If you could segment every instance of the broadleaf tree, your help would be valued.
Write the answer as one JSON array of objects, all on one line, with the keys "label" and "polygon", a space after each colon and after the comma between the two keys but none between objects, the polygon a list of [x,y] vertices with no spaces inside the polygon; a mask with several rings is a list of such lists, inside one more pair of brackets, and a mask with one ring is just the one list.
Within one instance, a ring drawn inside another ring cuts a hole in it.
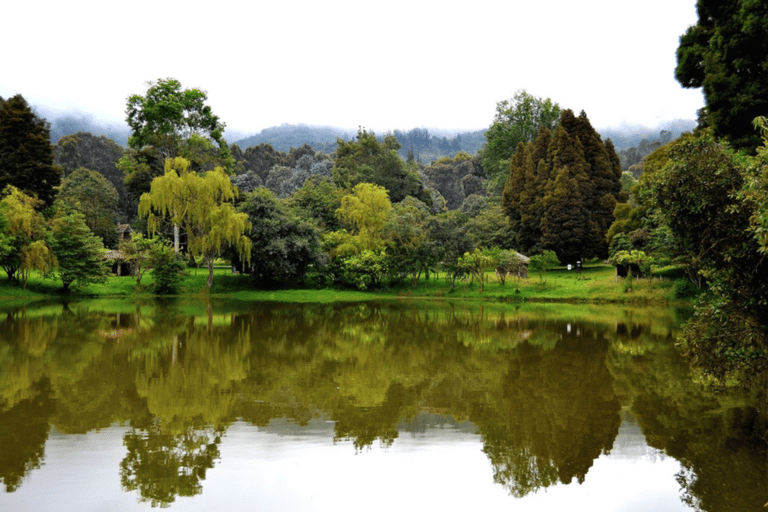
[{"label": "broadleaf tree", "polygon": [[[238,191],[222,168],[217,168],[202,175],[189,171],[190,161],[180,158],[166,160],[166,174],[153,180],[150,192],[142,195],[139,202],[139,215],[147,218],[149,231],[154,234],[163,219],[169,218],[177,230],[183,225],[187,234],[189,252],[195,257],[204,259],[209,271],[207,287],[210,291],[213,281],[215,258],[222,253],[226,245],[232,245],[244,260],[249,261],[251,242],[244,234],[252,227],[246,214],[236,211],[234,203]],[[175,240],[175,251],[178,252],[178,240]]]},{"label": "broadleaf tree", "polygon": [[126,112],[126,121],[133,132],[127,142],[132,149],[139,150],[147,146],[153,146],[158,149],[162,158],[173,158],[177,156],[192,156],[181,151],[186,143],[188,151],[195,152],[201,138],[210,140],[218,146],[219,163],[229,169],[233,164],[231,154],[223,137],[225,126],[206,103],[207,93],[198,88],[182,89],[181,83],[177,79],[167,78],[148,83],[148,89],[144,95],[133,95],[128,98]]},{"label": "broadleaf tree", "polygon": [[498,190],[503,188],[506,177],[506,166],[516,151],[519,143],[526,143],[535,141],[540,128],[546,128],[551,132],[558,126],[560,115],[560,106],[549,99],[538,98],[523,90],[518,90],[511,99],[497,103],[495,116],[492,124],[485,133],[486,143],[480,151],[483,167],[490,180],[492,188]]},{"label": "broadleaf tree", "polygon": [[49,244],[57,261],[58,275],[65,291],[95,283],[105,282],[108,275],[108,261],[103,257],[104,248],[100,239],[92,233],[86,224],[84,214],[61,206],[50,222],[51,228]]},{"label": "broadleaf tree", "polygon": [[686,88],[702,88],[706,105],[703,117],[714,130],[715,136],[728,139],[735,148],[754,150],[761,144],[760,136],[751,126],[753,119],[768,112],[768,3],[754,0],[697,0],[698,22],[690,27],[681,37],[677,53],[676,79]]}]

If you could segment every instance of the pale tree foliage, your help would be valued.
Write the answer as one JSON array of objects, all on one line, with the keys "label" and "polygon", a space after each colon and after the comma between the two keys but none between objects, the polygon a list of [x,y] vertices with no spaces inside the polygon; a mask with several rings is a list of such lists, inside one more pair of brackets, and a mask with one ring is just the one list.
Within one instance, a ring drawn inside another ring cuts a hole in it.
[{"label": "pale tree foliage", "polygon": [[19,255],[20,265],[18,273],[21,279],[23,289],[26,289],[26,285],[30,274],[32,270],[37,270],[43,274],[47,274],[58,264],[54,254],[44,240],[37,240],[22,248]]},{"label": "pale tree foliage", "polygon": [[0,201],[0,205],[7,219],[7,225],[5,231],[9,248],[8,254],[3,257],[3,267],[11,279],[17,272],[25,289],[31,270],[37,270],[43,273],[49,272],[56,264],[56,258],[44,240],[46,229],[45,218],[35,209],[43,203],[34,197],[29,196],[10,184],[6,189],[7,195]]},{"label": "pale tree foliage", "polygon": [[342,197],[341,206],[336,213],[342,221],[354,227],[357,232],[355,239],[356,244],[362,249],[372,250],[382,248],[385,242],[383,238],[382,233],[389,212],[392,208],[387,191],[384,187],[368,183],[360,183],[353,188],[351,194]]},{"label": "pale tree foliage", "polygon": [[208,289],[212,286],[214,260],[221,252],[226,244],[232,244],[243,258],[248,262],[252,242],[243,234],[252,227],[246,214],[236,212],[233,202],[237,195],[237,189],[223,169],[219,167],[207,172],[203,175],[189,171],[190,162],[184,158],[166,159],[164,176],[157,177],[152,182],[150,192],[142,195],[139,204],[139,215],[147,218],[149,231],[152,235],[158,230],[162,219],[169,219],[174,227],[174,248],[178,253],[178,232],[180,227],[184,227],[188,237],[188,250],[195,258],[203,258],[209,268]]}]

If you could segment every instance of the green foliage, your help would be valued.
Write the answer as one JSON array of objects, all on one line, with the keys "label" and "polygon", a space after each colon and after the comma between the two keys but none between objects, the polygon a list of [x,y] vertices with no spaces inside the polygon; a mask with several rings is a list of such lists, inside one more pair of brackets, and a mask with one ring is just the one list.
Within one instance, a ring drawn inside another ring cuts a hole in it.
[{"label": "green foliage", "polygon": [[209,269],[208,289],[213,285],[213,260],[220,255],[226,244],[230,244],[247,262],[250,257],[251,241],[243,234],[251,227],[246,214],[236,212],[233,202],[238,192],[221,167],[207,172],[204,176],[189,171],[190,162],[182,158],[166,160],[166,175],[153,179],[151,191],[142,195],[139,204],[139,215],[148,219],[148,226],[151,233],[156,231],[161,220],[167,218],[171,221],[175,228],[174,250],[178,253],[179,245],[178,231],[182,225],[185,229],[188,239],[188,250],[193,256],[203,258]]},{"label": "green foliage", "polygon": [[385,251],[364,250],[357,254],[346,258],[343,263],[344,267],[344,280],[346,284],[351,285],[361,290],[365,290],[373,288],[380,288],[384,277],[387,271],[387,257]]},{"label": "green foliage", "polygon": [[540,130],[535,143],[519,144],[511,160],[509,177],[502,193],[502,205],[516,235],[516,246],[523,252],[536,252],[542,249],[554,250],[562,262],[582,260],[593,257],[605,258],[608,252],[608,244],[605,237],[613,221],[615,207],[628,199],[621,189],[621,170],[618,157],[610,141],[603,142],[583,112],[577,117],[568,109],[560,114],[560,125],[553,135],[545,127]]},{"label": "green foliage", "polygon": [[699,369],[722,384],[735,379],[749,384],[768,368],[768,340],[766,322],[768,315],[768,283],[765,279],[766,261],[753,223],[759,218],[764,198],[752,190],[753,178],[760,175],[761,157],[748,158],[733,152],[723,140],[718,141],[707,130],[697,136],[687,135],[659,150],[660,154],[649,157],[650,164],[641,181],[644,195],[657,221],[667,232],[660,231],[655,244],[675,248],[685,263],[690,276],[699,289],[708,282],[710,294],[697,308],[697,314],[687,326],[682,341],[684,352]]},{"label": "green foliage", "polygon": [[354,239],[355,243],[364,249],[376,250],[382,248],[385,242],[382,231],[389,212],[392,208],[387,191],[384,187],[369,183],[359,183],[352,189],[352,193],[342,197],[341,205],[337,211],[337,215],[346,225],[355,230]]},{"label": "green foliage", "polygon": [[152,275],[153,279],[153,284],[152,288],[154,293],[160,295],[169,295],[178,293],[185,274],[186,264],[183,256],[176,253],[170,245],[163,243],[153,243],[150,247],[147,265],[153,269]]},{"label": "green foliage", "polygon": [[706,105],[706,123],[713,128],[716,137],[729,140],[734,147],[753,150],[760,145],[760,138],[751,128],[752,119],[768,112],[768,9],[764,2],[749,0],[733,0],[726,2],[697,0],[698,23],[692,26],[681,36],[677,54],[676,79],[686,88],[703,88]]},{"label": "green foliage", "polygon": [[550,98],[545,99],[534,97],[524,90],[520,90],[509,100],[503,100],[497,104],[493,123],[485,133],[486,143],[479,153],[482,159],[482,164],[491,183],[490,188],[498,192],[503,188],[506,177],[506,166],[521,143],[534,142],[541,127],[553,132],[559,123],[560,109],[558,104],[552,102]]},{"label": "green foliage", "polygon": [[136,284],[140,286],[142,278],[147,270],[151,269],[151,257],[153,249],[157,244],[164,244],[159,238],[146,238],[141,234],[132,234],[131,240],[120,240],[119,250],[124,256],[126,261],[130,266],[132,275],[136,276]]},{"label": "green foliage", "polygon": [[54,154],[50,139],[49,124],[36,116],[27,102],[20,94],[6,100],[0,99],[0,190],[4,190],[8,185],[12,185],[41,201],[40,208],[52,205],[56,194],[56,187],[60,184],[62,171],[60,167],[54,164]]},{"label": "green foliage", "polygon": [[145,95],[133,95],[128,98],[126,110],[126,121],[133,132],[128,141],[130,147],[138,151],[147,146],[153,146],[159,150],[162,159],[183,156],[191,160],[198,151],[197,146],[207,139],[218,144],[218,164],[231,169],[234,163],[223,136],[225,126],[206,104],[207,94],[199,89],[182,89],[180,82],[174,79],[161,79],[156,82],[149,82]]},{"label": "green foliage", "polygon": [[689,279],[676,279],[673,284],[673,292],[676,299],[686,300],[695,297],[701,293],[701,290],[696,287]]},{"label": "green foliage", "polygon": [[626,233],[617,233],[612,239],[611,243],[609,247],[609,257],[612,258],[617,253],[621,251],[623,252],[630,251],[634,248],[629,238]]},{"label": "green foliage", "polygon": [[62,166],[64,178],[80,168],[86,168],[97,172],[107,179],[116,190],[118,197],[118,221],[123,222],[129,222],[136,216],[136,208],[135,199],[128,194],[125,182],[126,175],[118,167],[118,162],[125,154],[125,149],[112,140],[103,135],[97,136],[83,131],[61,137],[54,146],[55,158],[55,164]]},{"label": "green foliage", "polygon": [[108,274],[108,262],[103,258],[104,250],[102,242],[98,237],[94,236],[86,224],[84,215],[76,211],[69,211],[65,208],[60,208],[50,223],[51,227],[50,237],[48,242],[58,263],[58,276],[62,283],[64,290],[68,291],[73,288],[86,286],[93,283],[102,283],[106,281]]},{"label": "green foliage", "polygon": [[416,199],[409,197],[393,207],[383,227],[383,236],[386,241],[387,269],[393,281],[397,281],[409,275],[415,288],[422,273],[427,273],[436,263],[430,256],[426,246],[428,232],[427,227],[429,212],[428,206]]},{"label": "green foliage", "polygon": [[507,276],[513,276],[516,280],[518,290],[521,279],[527,277],[528,273],[528,267],[526,262],[520,254],[513,250],[500,250],[496,249],[491,251],[492,257],[492,262],[495,266],[496,275],[503,286]]},{"label": "green foliage", "polygon": [[409,195],[431,204],[431,199],[425,190],[422,182],[416,171],[417,167],[415,163],[406,163],[398,154],[400,146],[395,137],[390,135],[385,137],[380,143],[373,132],[360,129],[355,140],[349,141],[338,139],[336,157],[332,171],[335,182],[341,188],[352,188],[361,183],[369,183],[377,185],[387,190],[392,202],[399,202]]},{"label": "green foliage", "polygon": [[554,251],[550,250],[545,250],[540,254],[531,256],[528,267],[530,271],[538,273],[542,284],[546,282],[545,274],[558,265],[559,261]]},{"label": "green foliage", "polygon": [[262,187],[247,196],[246,201],[239,206],[238,211],[246,213],[252,228],[245,234],[251,241],[249,270],[254,281],[261,284],[278,283],[291,283],[300,282],[311,268],[321,269],[326,261],[321,249],[318,229],[313,225],[293,215],[287,207],[275,198],[271,192]]},{"label": "green foliage", "polygon": [[336,231],[342,227],[336,212],[341,206],[342,193],[327,176],[307,179],[303,186],[292,195],[287,201],[287,205],[293,209],[299,217],[316,224],[321,231]]},{"label": "green foliage", "polygon": [[478,279],[480,286],[480,291],[483,292],[485,287],[485,272],[488,267],[494,264],[496,260],[492,252],[476,248],[474,251],[465,253],[459,260],[457,265],[461,270],[461,272],[470,275],[474,279]]},{"label": "green foliage", "polygon": [[447,208],[452,210],[461,207],[466,199],[473,196],[485,196],[484,183],[486,176],[481,165],[479,157],[470,158],[465,154],[459,153],[452,159],[445,158],[431,164],[420,171],[426,185],[435,190],[444,198]]},{"label": "green foliage", "polygon": [[69,174],[62,182],[57,199],[71,208],[83,213],[87,225],[93,234],[100,237],[105,247],[114,247],[117,243],[118,234],[116,230],[119,196],[114,186],[103,176],[98,172],[83,168],[78,168]]},{"label": "green foliage", "polygon": [[426,252],[433,261],[439,262],[445,274],[445,278],[450,284],[450,290],[454,290],[456,281],[466,275],[466,269],[460,262],[463,255],[474,250],[475,246],[463,226],[460,213],[455,211],[452,211],[432,216],[428,221],[428,238],[426,244]]},{"label": "green foliage", "polygon": [[7,274],[9,279],[15,279],[17,275],[22,278],[22,285],[25,289],[27,280],[32,270],[38,270],[43,273],[47,273],[55,263],[55,258],[45,242],[47,231],[46,223],[43,215],[35,209],[42,205],[40,201],[25,194],[21,190],[9,184],[4,191],[6,195],[0,202],[0,214],[3,218],[2,229],[0,233],[0,262]]}]

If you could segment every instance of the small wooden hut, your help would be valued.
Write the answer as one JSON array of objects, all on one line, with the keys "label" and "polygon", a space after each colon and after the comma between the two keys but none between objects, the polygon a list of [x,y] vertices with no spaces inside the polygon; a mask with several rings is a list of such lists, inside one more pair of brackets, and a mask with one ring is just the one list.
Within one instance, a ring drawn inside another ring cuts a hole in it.
[{"label": "small wooden hut", "polygon": [[114,274],[118,276],[125,275],[130,275],[130,266],[126,259],[125,255],[118,250],[111,250],[104,254],[104,258],[112,262],[111,271]]}]

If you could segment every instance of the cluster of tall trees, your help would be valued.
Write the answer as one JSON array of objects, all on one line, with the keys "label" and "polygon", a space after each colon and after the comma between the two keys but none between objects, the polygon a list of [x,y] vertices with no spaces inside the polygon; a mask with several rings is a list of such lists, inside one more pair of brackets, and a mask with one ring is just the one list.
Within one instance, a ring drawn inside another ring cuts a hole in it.
[{"label": "cluster of tall trees", "polygon": [[525,253],[554,250],[561,262],[574,262],[594,257],[608,257],[608,247],[605,236],[613,220],[613,212],[616,205],[627,200],[620,183],[622,172],[618,158],[610,140],[603,142],[583,112],[577,117],[569,110],[564,110],[559,117],[559,125],[553,133],[545,126],[540,126],[534,141],[519,142],[510,164],[510,173],[502,195],[503,209],[511,220],[517,246]]}]

